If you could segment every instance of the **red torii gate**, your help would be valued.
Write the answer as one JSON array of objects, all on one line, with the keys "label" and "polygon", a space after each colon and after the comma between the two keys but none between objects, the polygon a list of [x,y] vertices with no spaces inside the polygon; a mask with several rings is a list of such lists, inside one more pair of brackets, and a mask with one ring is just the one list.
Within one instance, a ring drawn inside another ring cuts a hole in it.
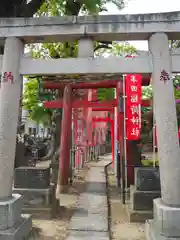
[{"label": "red torii gate", "polygon": [[[95,82],[87,82],[71,84],[73,90],[74,89],[89,89],[106,88],[115,88],[117,84],[121,79],[117,80],[107,80]],[[63,89],[69,84],[67,83],[60,83],[49,81],[48,79],[44,79],[43,83],[42,84],[43,88],[50,89]],[[148,76],[144,76],[142,80],[142,85],[145,86],[149,86],[150,82],[150,77]]]},{"label": "red torii gate", "polygon": [[[45,102],[44,105],[47,108],[63,108],[62,129],[61,135],[60,158],[61,158],[60,163],[60,183],[61,187],[68,185],[68,176],[70,164],[70,145],[71,127],[70,129],[72,118],[72,108],[84,108],[93,107],[93,111],[96,111],[97,104],[100,109],[107,108],[118,107],[118,103],[117,99],[109,101],[104,101],[100,102],[83,100],[78,100],[72,101],[72,89],[86,89],[109,88],[116,88],[118,93],[121,92],[122,94],[122,87],[119,87],[119,81],[105,80],[107,81],[87,83],[65,84],[49,82],[44,82],[43,85],[44,88],[55,89],[64,89],[63,102],[61,99],[59,100],[49,102]],[[121,143],[120,145],[123,146],[120,136],[123,136],[122,118],[122,114],[118,110],[118,133],[119,131],[118,137]],[[142,79],[143,85],[149,85],[151,79],[146,77]]]},{"label": "red torii gate", "polygon": [[[70,164],[70,153],[69,155],[70,149],[70,138],[71,132],[70,128],[72,119],[71,121],[73,104],[72,97],[72,90],[75,89],[81,89],[79,88],[88,89],[107,88],[112,87],[110,88],[116,87],[118,81],[104,81],[103,82],[76,84],[70,84],[66,85],[64,84],[54,85],[54,83],[44,83],[44,88],[55,89],[59,89],[64,88],[64,92],[63,103],[59,100],[51,102],[46,102],[45,101],[44,106],[48,108],[59,108],[63,107],[63,111],[62,126],[63,131],[61,133],[60,159],[60,185],[61,187],[69,185],[68,184],[68,176]],[[74,103],[74,107],[86,107],[84,108],[91,107],[108,107],[117,106],[117,102],[115,98],[115,101],[114,101],[110,103],[106,101],[101,103],[96,101],[97,102],[83,100],[83,102],[79,101]],[[60,189],[61,192],[64,189]],[[79,102],[79,106],[78,105]]]},{"label": "red torii gate", "polygon": [[[114,100],[95,101],[80,100],[76,100],[72,102],[72,108],[87,108],[91,107],[93,111],[112,111],[112,107],[117,107],[118,102],[117,99],[112,99]],[[45,108],[49,108],[53,109],[62,108],[63,106],[63,100],[59,99],[60,100],[45,101],[43,104]],[[150,105],[149,101],[151,100],[142,100],[142,106],[148,106]],[[98,108],[97,106],[98,103]]]},{"label": "red torii gate", "polygon": [[114,123],[114,119],[113,119],[109,117],[103,117],[105,118],[97,117],[98,118],[94,117],[92,119],[93,122],[109,122],[111,125],[111,135],[112,149],[112,154],[113,164],[114,162],[114,126],[115,128]]},{"label": "red torii gate", "polygon": [[[85,108],[92,107],[94,108],[94,112],[98,103],[98,107],[102,108],[115,107],[117,106],[117,100],[115,99],[112,100],[98,101],[77,100],[73,101],[72,104],[72,108]],[[56,100],[44,102],[44,107],[47,108],[53,108],[57,109],[58,108],[62,108],[63,106],[63,100],[59,99],[61,100]],[[98,109],[97,107],[97,111],[99,111]]]}]

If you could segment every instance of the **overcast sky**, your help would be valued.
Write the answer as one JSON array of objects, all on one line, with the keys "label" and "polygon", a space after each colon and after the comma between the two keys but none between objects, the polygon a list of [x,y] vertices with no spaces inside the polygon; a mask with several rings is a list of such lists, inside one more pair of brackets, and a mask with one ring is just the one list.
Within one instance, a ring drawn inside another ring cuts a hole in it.
[{"label": "overcast sky", "polygon": [[[163,12],[180,11],[180,0],[170,0],[172,1],[166,0],[129,0],[126,5],[126,7],[122,10],[120,11],[115,5],[111,4],[112,3],[107,4],[108,8],[108,13],[102,13],[105,14],[128,14],[147,13]],[[133,44],[137,49],[142,50],[147,50],[148,48],[148,46],[147,41],[132,41]]]}]

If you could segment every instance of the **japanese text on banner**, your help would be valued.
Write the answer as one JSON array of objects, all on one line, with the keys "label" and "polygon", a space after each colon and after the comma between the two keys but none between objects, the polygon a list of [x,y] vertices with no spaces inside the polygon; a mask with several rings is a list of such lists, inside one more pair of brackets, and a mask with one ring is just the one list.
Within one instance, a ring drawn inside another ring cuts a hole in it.
[{"label": "japanese text on banner", "polygon": [[125,87],[126,93],[126,120],[127,118],[126,125],[126,136],[128,140],[137,140],[140,138],[141,124],[141,108],[142,96],[142,92],[141,87],[142,79],[141,75],[134,74],[130,74],[126,76],[125,81],[126,89]]}]

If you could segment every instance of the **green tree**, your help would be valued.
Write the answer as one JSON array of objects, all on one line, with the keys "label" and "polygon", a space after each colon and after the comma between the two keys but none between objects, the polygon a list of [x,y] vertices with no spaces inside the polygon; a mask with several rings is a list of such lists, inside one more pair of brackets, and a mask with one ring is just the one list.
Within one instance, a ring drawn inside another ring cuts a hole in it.
[{"label": "green tree", "polygon": [[[77,1],[67,0],[66,1],[62,0],[49,0],[47,1],[41,1],[40,8],[36,8],[36,12],[35,10],[32,14],[36,13],[36,16],[51,16],[74,15],[78,16],[80,12],[83,13],[89,14],[89,13],[93,14],[97,14],[102,11],[107,11],[106,6],[105,8],[106,3],[111,2],[115,3],[119,8],[122,8],[124,3],[123,0],[112,0],[114,1],[106,0],[81,0]],[[29,50],[31,53],[32,57],[37,58],[58,58],[77,57],[77,42],[71,43],[67,42],[65,43],[44,43],[40,45],[33,44],[28,46]],[[38,88],[37,84],[32,85],[34,86],[34,92],[36,95],[36,108],[35,105],[35,100],[30,97],[29,101],[27,98],[28,94],[28,88],[31,92],[31,86],[29,82],[25,87],[26,93],[24,96],[24,109],[30,109],[29,114],[30,118],[36,121],[37,118],[42,118],[42,122],[47,119],[49,119],[48,114],[53,114],[49,111],[43,110],[43,108],[40,104],[40,100],[37,98],[38,94]],[[95,43],[95,48],[100,44]],[[31,108],[31,98],[33,100]],[[107,46],[107,43],[104,44]]]},{"label": "green tree", "polygon": [[[180,75],[175,75],[172,79],[174,87],[175,100],[180,99]],[[143,115],[146,120],[150,121],[151,124],[150,125],[152,129],[153,125],[153,112],[152,107],[144,107],[142,109],[145,114]],[[151,85],[147,87],[143,87],[143,92],[142,92],[144,100],[145,99],[152,99],[153,95],[152,85]],[[180,104],[179,102],[176,106],[178,122],[180,125]]]},{"label": "green tree", "polygon": [[29,1],[23,0],[1,0],[0,5],[0,17],[8,17],[6,18],[15,17],[32,17],[38,10],[41,6],[45,0],[33,0]]},{"label": "green tree", "polygon": [[[124,0],[112,0],[114,1],[106,0],[86,0],[76,1],[68,0],[64,1],[60,0],[51,0],[47,1],[44,1],[36,15],[41,16],[51,16],[74,15],[79,15],[79,13],[92,14],[97,14],[102,11],[107,11],[106,6],[105,8],[106,3],[111,2],[115,4],[120,10],[124,5]],[[32,57],[37,58],[60,58],[77,57],[77,41],[72,43],[67,42],[63,43],[44,43],[40,45],[33,44],[28,46],[31,53]],[[94,42],[95,50],[99,49],[95,52],[101,54],[102,46],[106,47],[110,44],[106,42],[100,43]],[[32,109],[36,109],[36,113],[39,117],[42,113],[42,119],[44,119],[44,114],[47,111],[42,111],[42,107],[39,104],[39,100],[37,100],[37,107]],[[114,92],[109,92],[106,90],[101,94],[100,99],[112,97]],[[115,48],[119,52],[118,44],[112,44],[111,52],[115,52]],[[30,118],[35,120],[35,116],[34,111],[30,111]],[[25,108],[28,109],[30,102],[26,100],[24,103]],[[127,44],[123,47],[127,49]],[[26,89],[28,92],[28,84]],[[28,106],[26,106],[26,102],[28,102]],[[34,90],[36,92],[38,88]],[[32,104],[34,105],[34,101]],[[38,111],[39,108],[39,113]]]},{"label": "green tree", "polygon": [[[39,10],[36,14],[38,16],[54,16],[73,15],[78,16],[80,12],[83,14],[93,14],[97,15],[100,11],[106,11],[105,6],[106,3],[111,2],[115,3],[119,8],[123,8],[123,0],[116,0],[112,1],[106,0],[79,0],[75,1],[69,0],[63,1],[65,0],[50,0],[48,1],[44,1]],[[47,43],[39,45],[30,45],[28,46],[31,53],[34,58],[60,58],[77,57],[77,42],[66,42],[64,43]],[[52,144],[54,150],[50,150],[51,154],[48,154],[48,158],[52,158],[52,153],[56,152],[59,145],[60,127],[60,119],[62,115],[62,110],[57,111],[53,111],[53,115],[51,119],[52,119],[56,126],[53,136],[54,145]],[[33,111],[30,112],[30,117],[35,120],[36,113],[38,117],[42,115],[42,119],[50,113],[46,111],[42,111],[42,107],[39,103],[39,99],[36,98],[36,107],[34,106],[35,102],[32,103],[33,107],[32,106]],[[94,43],[96,50],[99,45],[107,46],[110,43],[105,42],[101,43]],[[25,100],[24,103],[24,107],[28,110],[30,103],[30,99],[29,101]],[[34,85],[34,92],[38,92],[37,85]],[[28,93],[28,84],[26,90]],[[58,93],[62,96],[62,92]],[[25,95],[28,96],[28,94]],[[59,156],[55,154],[57,156],[55,157]]]},{"label": "green tree", "polygon": [[98,49],[98,51],[94,54],[97,56],[113,56],[117,57],[129,55],[137,53],[136,52],[136,48],[128,42],[121,42],[123,43],[118,42],[114,42],[107,48],[102,48]]},{"label": "green tree", "polygon": [[[175,75],[177,76],[174,76],[173,80],[174,86],[175,99],[178,100],[180,99],[180,77],[179,75]],[[179,125],[180,123],[180,103],[177,103],[176,106],[178,121]]]},{"label": "green tree", "polygon": [[39,8],[40,9],[41,15],[50,15],[57,16],[60,12],[64,15],[72,15],[72,11],[77,16],[80,10],[85,11],[95,12],[99,12],[103,10],[108,10],[104,7],[106,3],[111,2],[115,4],[120,8],[122,7],[122,1],[120,0],[79,0],[75,1],[71,0],[1,0],[0,5],[0,17],[31,17],[38,12]]},{"label": "green tree", "polygon": [[[100,48],[95,52],[95,56],[102,56],[106,57],[111,56],[117,57],[129,55],[137,53],[135,47],[131,45],[127,42],[119,43],[121,42],[112,42],[114,43],[107,45],[109,46],[104,48]],[[114,98],[114,89],[101,88],[99,89],[98,90],[98,96],[99,100],[109,100]]]},{"label": "green tree", "polygon": [[23,98],[23,105],[24,109],[28,110],[29,114],[29,118],[37,122],[42,123],[45,125],[51,125],[52,110],[44,108],[42,103],[38,95],[38,82],[36,78],[26,81],[25,86]]}]

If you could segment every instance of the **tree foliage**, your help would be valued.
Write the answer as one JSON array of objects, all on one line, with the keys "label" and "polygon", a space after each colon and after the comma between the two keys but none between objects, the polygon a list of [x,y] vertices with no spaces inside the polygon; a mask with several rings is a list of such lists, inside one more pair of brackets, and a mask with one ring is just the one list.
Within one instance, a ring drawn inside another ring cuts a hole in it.
[{"label": "tree foliage", "polygon": [[[131,45],[127,42],[120,43],[116,42],[114,42],[108,47],[110,48],[99,48],[97,52],[94,54],[97,56],[102,56],[107,57],[112,56],[117,57],[129,55],[137,53],[135,47]],[[114,98],[114,89],[100,88],[98,91],[98,96],[99,100],[109,100]]]},{"label": "tree foliage", "polygon": [[121,43],[117,42],[113,42],[109,47],[110,48],[102,48],[98,49],[98,51],[94,54],[97,56],[105,56],[103,57],[113,56],[117,57],[129,55],[137,53],[136,52],[136,48],[133,46],[128,43],[130,42],[125,42]]},{"label": "tree foliage", "polygon": [[[71,56],[76,58],[77,54],[77,42],[72,44],[67,47],[64,43],[60,43],[56,44],[55,43],[45,44],[40,45],[40,49],[36,48],[36,50],[32,51],[32,53],[33,57],[40,58],[50,58],[48,57],[55,58],[66,58]],[[47,114],[52,114],[51,112],[47,111],[42,111],[42,106],[40,105],[40,101],[37,96],[38,96],[38,89],[37,80],[35,85],[35,80],[33,80],[34,93],[36,97],[34,98],[29,97],[29,93],[31,96],[32,87],[31,82],[28,82],[25,87],[24,101],[24,105],[26,109],[30,108],[31,109],[30,113],[30,117],[31,119],[36,120],[35,114],[36,115],[37,113],[38,118],[42,115],[42,119],[46,119]],[[107,49],[104,49],[100,48],[95,52],[97,57],[98,56],[116,56],[116,57],[124,55],[128,55],[132,54],[136,52],[136,49],[128,43],[127,42],[123,43],[119,43],[115,42],[113,43],[109,47],[111,48]],[[101,88],[99,89],[98,90],[98,99],[101,100],[109,100],[114,98],[114,89]],[[97,43],[94,44],[94,45],[96,49]],[[30,105],[32,99],[32,108]],[[38,110],[39,108],[39,112],[38,114]]]},{"label": "tree foliage", "polygon": [[[180,77],[179,75],[175,75],[172,79],[174,87],[174,92],[176,101],[178,99],[180,99]],[[150,125],[152,129],[153,125],[153,114],[152,107],[148,108],[150,107],[145,107],[141,109],[144,111],[142,112],[148,112],[143,116],[147,119],[150,120],[151,124]],[[146,87],[143,88],[143,98],[146,99],[152,99],[153,95],[153,92],[151,84],[150,86]],[[176,105],[177,114],[178,120],[178,124],[180,124],[180,103],[179,103],[177,104]]]},{"label": "tree foliage", "polygon": [[37,13],[37,15],[50,16],[51,16],[74,15],[78,17],[79,13],[84,14],[98,14],[98,13],[103,11],[107,11],[106,4],[110,2],[114,4],[120,9],[124,7],[124,0],[75,0],[77,1],[69,0],[51,0],[47,1],[43,1],[45,2],[41,5],[41,7]]},{"label": "tree foliage", "polygon": [[31,17],[35,14],[37,14],[49,16],[70,15],[78,15],[80,10],[82,11],[89,12],[97,13],[101,11],[106,11],[105,4],[109,2],[111,2],[115,4],[120,8],[122,8],[123,4],[123,0],[75,0],[77,1],[71,0],[1,0],[0,5],[0,17]]},{"label": "tree foliage", "polygon": [[25,83],[24,95],[23,100],[23,105],[24,109],[28,110],[29,114],[29,117],[34,121],[43,123],[45,125],[49,125],[51,122],[52,110],[44,108],[42,103],[39,98],[38,93],[38,83],[37,79],[31,79]]},{"label": "tree foliage", "polygon": [[10,18],[11,17],[31,17],[38,11],[45,0],[33,0],[29,1],[25,0],[1,0],[0,5],[0,17]]},{"label": "tree foliage", "polygon": [[142,98],[145,99],[151,99],[153,95],[152,85],[148,85],[150,86],[143,87],[142,90]]},{"label": "tree foliage", "polygon": [[[82,0],[76,1],[68,0],[64,1],[60,0],[50,0],[48,1],[44,1],[39,10],[36,14],[38,16],[53,16],[74,15],[76,16],[80,14],[97,14],[102,11],[107,11],[106,7],[106,3],[112,2],[121,9],[124,5],[124,0],[116,0],[112,1],[108,0]],[[45,43],[38,45],[29,45],[28,47],[31,53],[33,58],[56,58],[54,59],[60,58],[77,57],[77,41],[73,42],[57,43]],[[100,47],[98,45],[109,46],[109,43],[104,42],[103,44],[94,42],[95,56],[108,55],[121,56],[123,52],[125,54],[130,54],[135,52],[135,48],[126,43],[121,44],[117,43],[112,43],[109,49]],[[52,112],[46,111],[42,111],[42,107],[39,102],[39,99],[36,98],[36,108],[35,103],[33,98],[32,107],[30,113],[30,117],[34,120],[36,119],[35,115],[40,116],[42,113],[42,119],[46,119],[46,115]],[[99,89],[98,95],[100,100],[107,99],[111,99],[115,96],[113,90],[109,89]],[[30,106],[30,100],[27,101],[28,94],[25,94],[24,96],[25,102],[24,100],[24,105],[27,110]],[[25,92],[29,92],[28,88],[32,85],[28,83],[25,88]],[[34,90],[36,93],[36,97],[38,90],[37,85],[34,85]],[[39,113],[37,112],[39,108]]]},{"label": "tree foliage", "polygon": [[[180,76],[178,75],[176,75],[172,77],[173,84],[174,86],[174,91],[176,101],[178,99],[180,99]],[[149,87],[143,87],[142,93],[142,97],[145,99],[151,99],[153,96],[153,92],[152,85],[147,86]]]}]

